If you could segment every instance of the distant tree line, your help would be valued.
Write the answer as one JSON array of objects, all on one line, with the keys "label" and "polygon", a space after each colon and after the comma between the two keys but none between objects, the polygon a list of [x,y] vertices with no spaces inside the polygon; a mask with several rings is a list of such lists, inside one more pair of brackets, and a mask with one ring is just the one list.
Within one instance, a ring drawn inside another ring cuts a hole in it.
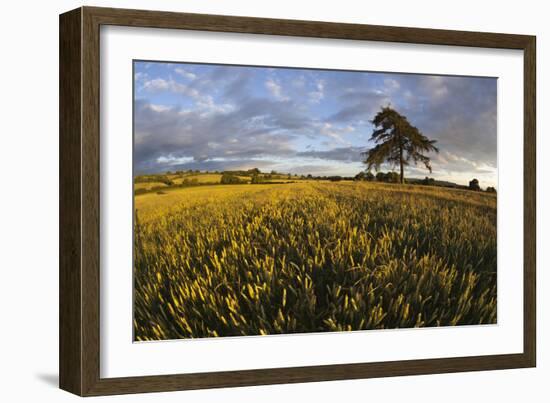
[{"label": "distant tree line", "polygon": [[373,181],[389,183],[400,183],[400,176],[397,172],[391,171],[385,172],[377,172],[375,176],[372,172],[368,171],[361,171],[353,178],[359,181],[363,180],[364,181]]},{"label": "distant tree line", "polygon": [[[483,191],[479,184],[479,180],[475,178],[471,180],[467,186],[459,185],[451,182],[437,181],[434,178],[426,177],[423,179],[410,178],[405,180],[405,183],[413,185],[436,186],[452,188],[465,189],[476,191]],[[399,173],[393,171],[383,172],[377,172],[375,176],[369,171],[360,171],[354,178],[355,181],[373,181],[387,183],[400,183],[401,179]],[[488,186],[485,191],[489,193],[497,193],[496,187]]]},{"label": "distant tree line", "polygon": [[[476,191],[482,191],[481,187],[480,187],[478,179],[474,178],[469,182],[469,186],[467,187],[471,190]],[[488,188],[487,186],[486,192],[491,193],[496,193],[496,188],[489,186]]]},{"label": "distant tree line", "polygon": [[[246,170],[214,171],[206,171],[202,172],[198,170],[176,171],[172,172],[168,171],[164,174],[158,174],[142,175],[134,177],[134,183],[161,183],[166,186],[155,186],[148,189],[144,188],[135,190],[134,194],[141,194],[171,188],[205,185],[212,185],[212,182],[201,182],[195,177],[184,177],[187,175],[194,175],[202,173],[208,174],[209,173],[221,174],[220,182],[217,184],[262,184],[266,183],[275,184],[289,183],[288,181],[293,179],[312,180],[326,180],[334,182],[355,180],[356,181],[373,181],[385,183],[401,183],[401,177],[399,173],[394,171],[382,172],[377,172],[375,176],[371,171],[367,170],[360,172],[353,177],[335,175],[329,176],[313,176],[312,174],[302,175],[287,173],[281,173],[273,170],[269,173],[262,173],[258,167]],[[410,178],[405,180],[405,183],[413,185],[436,186],[461,189],[466,189],[474,191],[483,191],[479,184],[479,180],[475,178],[471,180],[467,186],[460,185],[450,182],[435,180],[434,178],[426,177],[422,179]],[[485,191],[489,193],[497,193],[496,187],[488,186]],[[172,180],[173,176],[180,176],[181,182],[177,183]]]}]

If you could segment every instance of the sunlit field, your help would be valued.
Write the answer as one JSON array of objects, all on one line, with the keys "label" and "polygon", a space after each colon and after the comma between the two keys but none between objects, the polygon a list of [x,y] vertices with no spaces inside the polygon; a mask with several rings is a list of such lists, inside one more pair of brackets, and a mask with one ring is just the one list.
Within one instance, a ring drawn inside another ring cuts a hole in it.
[{"label": "sunlit field", "polygon": [[137,341],[172,339],[293,333],[485,324],[497,323],[497,297],[496,194],[428,186],[349,181],[299,180],[287,183],[205,185],[211,178],[199,178],[197,186],[172,187],[135,196],[134,253],[134,336]]}]

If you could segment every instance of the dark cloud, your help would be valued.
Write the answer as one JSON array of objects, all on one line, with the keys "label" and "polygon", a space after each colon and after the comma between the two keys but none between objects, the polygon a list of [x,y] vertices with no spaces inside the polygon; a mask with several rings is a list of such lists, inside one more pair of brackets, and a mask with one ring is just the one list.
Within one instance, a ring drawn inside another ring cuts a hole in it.
[{"label": "dark cloud", "polygon": [[[136,73],[136,87],[140,89],[135,100],[135,172],[157,171],[174,168],[212,170],[237,169],[256,166],[267,169],[281,164],[296,173],[314,173],[313,169],[335,170],[334,163],[353,170],[361,169],[361,153],[373,145],[368,142],[372,129],[370,121],[381,107],[391,105],[404,115],[428,137],[436,140],[442,153],[433,156],[434,175],[439,172],[450,174],[478,172],[489,175],[496,171],[497,109],[496,79],[483,78],[342,72],[249,68],[218,66],[183,65],[183,70],[166,75],[155,76],[154,69]],[[428,173],[412,166],[410,173]]]},{"label": "dark cloud", "polygon": [[186,171],[187,170],[197,170],[215,172],[213,171],[236,170],[244,170],[253,168],[257,168],[269,171],[271,166],[277,162],[268,160],[263,161],[254,159],[242,158],[238,160],[214,161],[210,160],[202,161],[192,161],[187,163],[177,164],[172,164],[163,166],[162,171],[169,170],[173,171],[180,170]]},{"label": "dark cloud", "polygon": [[320,151],[310,150],[296,153],[297,156],[302,157],[317,158],[326,160],[339,161],[350,161],[361,162],[363,159],[361,153],[365,151],[365,148],[359,147],[338,147],[330,150]]},{"label": "dark cloud", "polygon": [[333,122],[345,122],[353,124],[370,120],[382,106],[391,105],[404,115],[427,136],[438,141],[438,145],[441,149],[478,163],[496,167],[497,117],[496,80],[491,78],[454,77],[440,76],[404,75],[393,75],[391,79],[386,79],[377,91],[366,91],[354,88],[349,88],[338,96],[342,100],[340,109],[327,119]]},{"label": "dark cloud", "polygon": [[153,169],[159,165],[158,158],[169,156],[173,159],[189,157],[198,162],[221,158],[234,159],[267,156],[283,156],[293,152],[290,142],[296,135],[292,131],[309,130],[310,121],[295,108],[265,99],[250,99],[237,108],[228,110],[193,110],[189,111],[178,108],[160,110],[142,100],[136,101],[135,110],[135,151],[136,171],[141,172]]},{"label": "dark cloud", "polygon": [[253,74],[248,70],[243,70],[236,75],[236,76],[227,86],[224,90],[224,98],[229,101],[242,100],[248,98],[248,88]]},{"label": "dark cloud", "polygon": [[409,94],[403,105],[403,113],[409,116],[409,120],[423,131],[428,137],[437,139],[441,149],[478,163],[482,163],[496,167],[497,118],[496,79],[483,78],[447,77],[419,77],[419,79],[405,83],[405,91]]}]

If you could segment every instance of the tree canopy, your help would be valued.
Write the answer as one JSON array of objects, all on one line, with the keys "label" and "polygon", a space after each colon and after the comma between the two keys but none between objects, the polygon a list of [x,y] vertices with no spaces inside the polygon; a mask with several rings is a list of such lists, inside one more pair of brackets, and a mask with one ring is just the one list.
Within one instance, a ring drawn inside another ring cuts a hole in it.
[{"label": "tree canopy", "polygon": [[388,163],[393,166],[399,166],[400,170],[400,182],[404,183],[404,166],[408,166],[412,160],[416,165],[420,161],[431,172],[430,158],[424,154],[432,151],[439,152],[438,148],[435,146],[436,140],[430,140],[420,132],[418,128],[412,125],[405,117],[389,106],[382,108],[376,115],[371,122],[375,128],[371,136],[370,141],[376,143],[376,146],[363,153],[365,157],[364,163],[366,164],[369,171],[374,167],[377,172],[383,163]]}]

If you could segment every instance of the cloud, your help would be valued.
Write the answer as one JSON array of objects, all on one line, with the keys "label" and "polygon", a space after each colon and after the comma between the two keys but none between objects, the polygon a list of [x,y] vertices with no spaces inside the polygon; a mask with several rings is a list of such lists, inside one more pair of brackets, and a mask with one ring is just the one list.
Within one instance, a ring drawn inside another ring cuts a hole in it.
[{"label": "cloud", "polygon": [[[370,122],[382,106],[390,105],[403,114],[429,138],[437,140],[441,153],[431,155],[434,175],[463,177],[480,174],[488,182],[496,182],[496,153],[497,123],[496,80],[488,78],[357,72],[229,66],[143,63],[135,65],[136,96],[135,101],[135,163],[137,172],[160,171],[174,165],[188,166],[194,169],[219,169],[253,165],[270,170],[276,167],[296,172],[314,165],[331,172],[352,175],[362,168],[360,153],[373,146],[369,141],[373,128]],[[408,167],[407,175],[428,175],[423,167]]]},{"label": "cloud", "polygon": [[411,95],[404,107],[405,113],[414,116],[415,120],[409,119],[429,137],[438,139],[438,144],[441,149],[477,162],[496,166],[497,117],[496,80],[492,79],[456,77],[447,77],[439,78],[423,77],[417,81],[417,85],[410,88]]},{"label": "cloud", "polygon": [[309,97],[311,102],[315,103],[319,103],[324,97],[324,93],[325,81],[323,80],[318,80],[316,84],[316,90],[314,91],[309,92]]},{"label": "cloud", "polygon": [[390,92],[394,92],[400,89],[401,86],[398,80],[391,78],[387,78],[383,80],[384,85],[386,90]]},{"label": "cloud", "polygon": [[224,87],[224,98],[235,101],[240,101],[248,97],[248,90],[249,84],[252,78],[251,72],[247,70],[243,70],[237,74],[232,76],[236,76]]},{"label": "cloud", "polygon": [[195,74],[184,69],[180,67],[176,67],[174,70],[176,73],[185,78],[189,80],[193,80],[196,78],[196,74]]},{"label": "cloud", "polygon": [[339,95],[340,105],[341,105],[338,111],[328,117],[328,120],[334,122],[343,122],[366,121],[371,120],[377,111],[383,106],[385,106],[391,103],[391,98],[385,93],[378,91],[364,91],[352,89]]},{"label": "cloud", "polygon": [[[295,136],[290,129],[298,130],[308,125],[307,119],[292,110],[280,107],[279,102],[263,99],[251,100],[235,110],[224,110],[215,104],[210,114],[205,115],[200,108],[193,110],[186,110],[175,108],[159,108],[143,100],[136,100],[135,107],[136,144],[135,149],[136,170],[141,172],[151,170],[160,170],[168,163],[168,159],[174,161],[180,158],[193,158],[194,162],[211,161],[221,157],[230,157],[234,160],[240,158],[244,159],[270,155],[282,156],[292,153],[291,140]],[[266,114],[267,109],[270,113]]]},{"label": "cloud", "polygon": [[185,84],[177,82],[172,79],[155,78],[144,82],[143,84],[143,88],[148,91],[154,92],[163,91],[169,91],[190,97],[196,99],[200,98],[200,93],[195,89]]},{"label": "cloud", "polygon": [[137,82],[144,80],[148,78],[148,74],[145,72],[138,72],[134,74],[134,81]]},{"label": "cloud", "polygon": [[266,87],[269,91],[277,100],[282,101],[286,101],[290,99],[286,96],[282,94],[282,89],[281,85],[277,83],[273,80],[272,79],[268,79],[265,83]]},{"label": "cloud", "polygon": [[313,125],[316,129],[315,135],[320,136],[318,135],[325,136],[338,143],[343,144],[349,145],[349,141],[345,140],[344,136],[355,131],[354,127],[350,125],[344,126],[336,126],[329,122],[315,122]]},{"label": "cloud", "polygon": [[163,156],[158,157],[156,161],[158,163],[164,165],[169,165],[173,166],[184,165],[188,163],[190,163],[194,161],[194,157],[179,156],[181,157],[175,157],[171,155],[166,155],[168,156],[161,155]]},{"label": "cloud", "polygon": [[306,84],[306,80],[304,75],[303,74],[291,80],[291,85],[296,88],[302,89],[304,88]]},{"label": "cloud", "polygon": [[160,112],[165,112],[170,110],[172,108],[169,106],[163,105],[149,104],[149,107],[152,111],[162,113]]},{"label": "cloud", "polygon": [[317,158],[319,159],[337,161],[350,161],[361,162],[362,158],[361,153],[365,151],[365,149],[361,147],[339,147],[328,150],[322,151],[316,151],[314,150],[298,152],[296,156]]}]

